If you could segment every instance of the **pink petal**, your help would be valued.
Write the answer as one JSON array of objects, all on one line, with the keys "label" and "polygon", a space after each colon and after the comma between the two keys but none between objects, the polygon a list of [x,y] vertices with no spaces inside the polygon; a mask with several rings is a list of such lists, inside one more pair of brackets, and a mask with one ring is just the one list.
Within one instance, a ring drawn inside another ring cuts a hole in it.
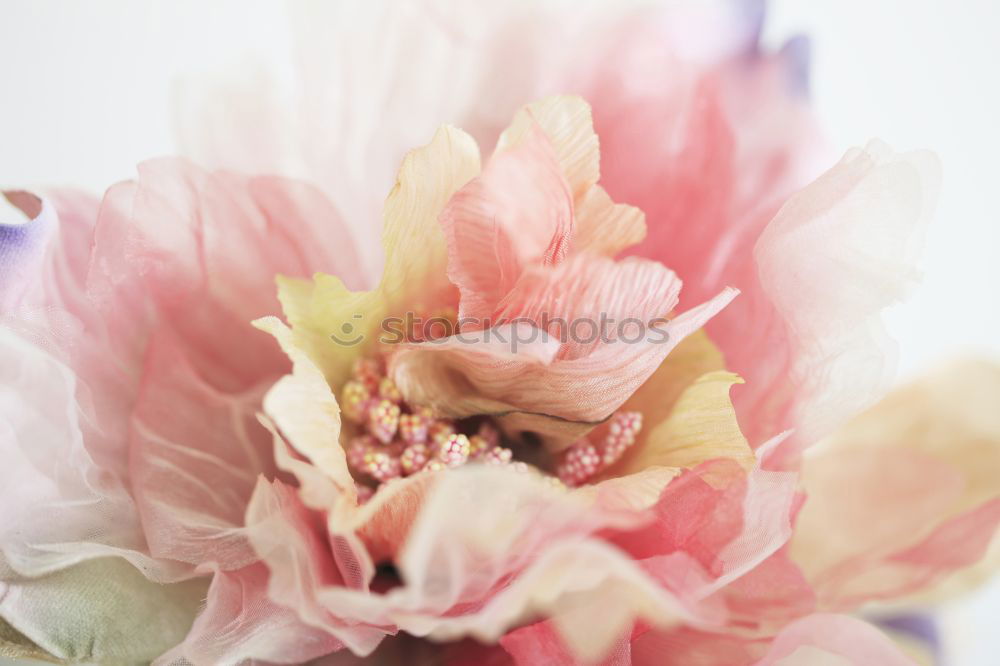
[{"label": "pink petal", "polygon": [[263,564],[257,563],[238,570],[216,574],[209,589],[206,605],[195,621],[184,642],[153,662],[158,666],[188,663],[239,663],[249,659],[281,664],[300,664],[342,648],[342,644],[324,630],[303,623],[293,610],[276,603],[267,595],[268,571]]},{"label": "pink petal", "polygon": [[[25,570],[51,570],[97,554],[122,554],[159,581],[189,576],[195,564],[239,566],[252,556],[236,531],[257,470],[270,469],[266,432],[252,418],[264,386],[287,369],[287,361],[266,336],[251,329],[251,318],[278,310],[273,280],[276,273],[307,275],[320,267],[356,276],[360,272],[331,207],[311,188],[279,179],[246,179],[227,174],[210,174],[181,160],[165,159],[141,165],[139,181],[115,186],[106,195],[95,224],[93,202],[77,194],[57,193],[52,200],[59,215],[59,236],[50,239],[33,288],[6,324],[43,345],[56,361],[38,361],[38,367],[60,361],[66,369],[45,376],[65,385],[66,414],[80,413],[74,422],[52,421],[70,434],[49,440],[54,446],[31,475],[59,479],[59,489],[43,501],[31,492],[16,495],[8,505],[28,524],[37,525],[32,542],[4,544]],[[53,501],[69,506],[104,506],[81,521],[75,510],[64,512],[75,528],[56,523],[48,509]],[[21,417],[11,422],[16,440],[26,437],[37,425]],[[46,396],[30,390],[20,411],[32,413]],[[189,406],[184,419],[177,419],[177,407],[163,400]],[[138,409],[134,438],[130,435],[133,409]],[[332,245],[314,242],[319,236],[337,239]],[[205,542],[221,547],[209,553]],[[135,504],[141,505],[143,531]],[[156,559],[150,549],[171,559]],[[53,537],[63,544],[52,550]]]},{"label": "pink petal", "polygon": [[916,666],[914,662],[904,655],[889,638],[867,623],[848,616],[816,614],[790,624],[774,640],[766,656],[757,662],[755,666],[807,666],[825,658],[832,659],[839,657],[853,666],[867,666],[875,664],[882,666]]},{"label": "pink petal", "polygon": [[[733,394],[737,412],[749,440],[755,444],[792,425],[789,412],[796,396],[782,387],[794,352],[778,313],[763,291],[751,253],[754,243],[784,200],[817,173],[822,150],[807,100],[798,93],[794,78],[799,66],[791,56],[758,53],[725,61],[713,68],[693,66],[670,52],[675,42],[662,36],[675,25],[648,17],[633,22],[627,39],[610,40],[594,52],[593,65],[575,76],[579,89],[594,102],[594,124],[601,138],[603,185],[616,200],[627,201],[645,212],[648,232],[644,241],[631,252],[666,263],[686,281],[682,304],[698,303],[728,284],[745,294],[706,328],[726,356],[728,368],[748,381]],[[657,73],[668,70],[675,73],[668,84]]]},{"label": "pink petal", "polygon": [[202,567],[217,566],[229,570],[242,568],[257,560],[242,530],[244,513],[259,474],[274,475],[270,439],[254,418],[261,389],[241,395],[222,394],[204,382],[187,360],[177,342],[158,335],[150,343],[133,415],[130,445],[130,479],[152,555],[181,561]]},{"label": "pink petal", "polygon": [[70,369],[46,352],[4,329],[0,329],[0,381],[8,390],[0,395],[0,452],[5,462],[0,471],[0,506],[4,515],[0,525],[0,547],[5,563],[23,576],[41,576],[91,558],[120,555],[142,569],[149,577],[165,582],[191,575],[190,568],[171,561],[158,561],[150,557],[135,504],[126,486],[95,457],[85,444],[86,425],[76,406],[78,383]]},{"label": "pink petal", "polygon": [[495,154],[478,178],[474,179],[455,194],[440,215],[448,247],[448,277],[460,289],[459,317],[485,319],[491,316],[496,305],[513,286],[524,269],[531,264],[553,265],[561,262],[570,248],[573,226],[572,197],[551,145],[541,130],[536,127],[514,147]]},{"label": "pink petal", "polygon": [[[348,589],[345,584],[363,585],[363,596],[367,596],[367,581],[357,581],[357,556],[350,552],[353,545],[339,537],[328,535],[320,513],[311,511],[303,505],[295,490],[277,481],[269,483],[260,479],[247,510],[248,532],[255,551],[271,572],[268,588],[269,598],[275,602],[293,608],[307,624],[322,629],[359,654],[369,654],[389,631],[359,623],[350,615],[335,615],[323,606],[318,597],[319,592],[330,587]],[[334,556],[334,551],[340,551],[340,558]]]},{"label": "pink petal", "polygon": [[681,285],[675,274],[659,263],[637,259],[628,259],[618,262],[603,257],[583,254],[577,255],[555,267],[535,267],[526,271],[498,306],[497,321],[529,320],[546,329],[549,334],[563,342],[558,359],[570,360],[586,356],[604,344],[614,344],[623,336],[628,340],[643,336],[646,327],[656,320],[663,320],[676,304]]},{"label": "pink petal", "polygon": [[[112,187],[102,204],[88,286],[102,310],[107,309],[110,342],[125,350],[138,349],[152,328],[170,327],[183,341],[184,348],[201,373],[213,385],[226,390],[242,390],[268,374],[282,372],[286,362],[268,338],[251,332],[249,321],[279,311],[274,285],[275,274],[303,276],[325,267],[351,278],[362,278],[349,244],[337,230],[336,213],[322,198],[304,186],[275,179],[247,180],[223,173],[210,174],[180,160],[159,160],[140,165],[140,181]],[[310,241],[331,235],[340,241],[318,243]],[[324,255],[317,254],[316,246],[327,248]],[[319,226],[332,219],[328,229]]]},{"label": "pink petal", "polygon": [[[564,642],[551,622],[540,622],[510,631],[500,639],[499,643],[513,658],[514,663],[518,666],[529,666],[533,664],[544,663],[553,666],[578,666],[583,663]],[[608,656],[595,663],[595,666],[632,666],[631,643],[628,636],[623,636],[613,647]]]},{"label": "pink petal", "polygon": [[[537,362],[537,355],[511,356],[509,350],[502,353],[476,343],[464,344],[457,339],[451,344],[440,346],[420,344],[404,345],[392,358],[389,371],[407,399],[416,404],[427,404],[451,416],[460,416],[488,412],[500,413],[517,412],[531,416],[530,423],[521,422],[525,429],[536,428],[542,434],[557,434],[565,422],[576,422],[591,426],[609,416],[642,384],[680,340],[701,326],[728,303],[737,293],[733,290],[726,290],[712,300],[648,331],[640,343],[602,345],[588,356],[545,364]],[[537,338],[524,349],[534,349],[539,343]],[[438,368],[433,374],[426,370]]]},{"label": "pink petal", "polygon": [[897,154],[880,142],[873,142],[864,149],[851,149],[840,162],[784,204],[753,248],[762,288],[784,321],[794,355],[788,373],[788,388],[799,395],[794,414],[798,436],[805,442],[815,441],[873,402],[886,390],[894,369],[894,355],[879,317],[881,309],[899,300],[915,279],[916,237],[932,212],[939,178],[936,159],[926,151]]}]

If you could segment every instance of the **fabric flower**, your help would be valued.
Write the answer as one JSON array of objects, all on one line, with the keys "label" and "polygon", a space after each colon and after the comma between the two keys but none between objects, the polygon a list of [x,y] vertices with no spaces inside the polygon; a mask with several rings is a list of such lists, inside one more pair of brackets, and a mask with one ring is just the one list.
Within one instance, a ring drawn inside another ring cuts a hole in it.
[{"label": "fabric flower", "polygon": [[[935,194],[936,164],[924,153],[897,154],[878,142],[853,151],[811,183],[815,138],[804,100],[801,43],[773,55],[755,47],[760,8],[750,2],[739,10],[580,9],[520,7],[475,11],[403,3],[390,15],[358,13],[347,37],[330,40],[323,19],[345,6],[294,7],[309,95],[290,121],[253,87],[249,131],[199,115],[197,98],[184,97],[181,117],[199,120],[183,142],[199,163],[166,158],[141,164],[137,180],[112,187],[100,203],[73,192],[6,195],[30,220],[0,230],[0,380],[4,465],[0,472],[0,651],[75,661],[164,663],[418,663],[809,664],[836,659],[855,664],[912,664],[885,634],[847,612],[962,590],[991,571],[1000,512],[995,465],[1000,429],[991,406],[1000,390],[998,369],[974,361],[944,370],[875,403],[888,375],[877,311],[902,293],[912,276],[912,232],[926,221]],[[595,339],[565,334],[565,324],[604,317],[632,323]],[[587,42],[588,54],[570,62],[551,48],[526,47]],[[430,100],[385,113],[365,107],[387,99]],[[394,334],[410,314],[440,324]],[[409,70],[391,68],[353,69],[413,56]],[[330,42],[349,45],[347,58],[321,57]],[[526,63],[499,83],[483,73]],[[360,27],[370,20],[384,32],[377,45]],[[248,170],[285,172],[303,179],[241,175]],[[382,260],[369,228],[382,229]]]}]

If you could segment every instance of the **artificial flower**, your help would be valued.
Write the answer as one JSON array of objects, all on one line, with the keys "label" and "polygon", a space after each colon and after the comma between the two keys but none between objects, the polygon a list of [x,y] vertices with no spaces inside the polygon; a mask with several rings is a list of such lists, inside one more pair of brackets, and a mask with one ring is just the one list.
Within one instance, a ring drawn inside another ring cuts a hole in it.
[{"label": "artificial flower", "polygon": [[[988,406],[1000,390],[1000,372],[976,362],[957,366],[875,402],[889,374],[877,313],[911,282],[912,234],[925,222],[935,197],[935,164],[924,152],[897,154],[878,142],[856,149],[809,184],[816,140],[803,95],[801,48],[768,55],[755,46],[759,12],[750,12],[504,8],[473,14],[403,3],[390,19],[371,15],[419,77],[360,78],[396,99],[436,101],[372,114],[378,95],[343,74],[356,62],[378,62],[368,36],[347,59],[320,58],[326,7],[310,7],[299,27],[310,93],[302,112],[283,117],[255,89],[251,129],[217,127],[186,97],[186,151],[219,171],[176,158],[143,163],[136,181],[113,186],[99,203],[77,193],[7,194],[31,222],[1,229],[3,524],[0,530],[0,646],[10,654],[76,661],[152,661],[164,664],[344,662],[421,663],[809,664],[832,659],[855,664],[912,664],[892,639],[849,613],[873,602],[898,604],[966,587],[989,572],[1000,511],[994,471],[1000,428]],[[564,324],[606,316],[633,324],[596,339],[567,336]],[[553,49],[522,50],[558,36],[589,41],[589,54],[569,62]],[[407,313],[445,324],[386,338],[386,322],[407,321]],[[484,92],[485,71],[512,61],[526,65]],[[350,99],[334,129],[329,97]],[[249,168],[301,177],[241,176]],[[414,18],[447,35],[412,29]],[[398,165],[395,186],[376,187]]]}]

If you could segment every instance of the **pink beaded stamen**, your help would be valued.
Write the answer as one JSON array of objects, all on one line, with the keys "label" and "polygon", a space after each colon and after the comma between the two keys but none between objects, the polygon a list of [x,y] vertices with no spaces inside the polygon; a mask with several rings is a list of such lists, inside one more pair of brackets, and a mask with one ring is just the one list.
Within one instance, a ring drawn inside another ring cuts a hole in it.
[{"label": "pink beaded stamen", "polygon": [[396,385],[390,377],[385,377],[380,380],[378,387],[378,391],[379,397],[390,401],[397,404],[402,403],[402,396]]},{"label": "pink beaded stamen", "polygon": [[496,447],[484,438],[477,434],[469,437],[470,447],[470,451],[469,456],[470,460],[482,460],[486,457],[488,453]]},{"label": "pink beaded stamen", "polygon": [[377,360],[369,358],[357,358],[352,367],[352,377],[363,384],[370,394],[374,395],[378,393],[379,386],[382,376],[381,365]]},{"label": "pink beaded stamen", "polygon": [[457,432],[453,422],[438,419],[433,421],[429,426],[428,433],[431,441],[437,444],[453,435]]},{"label": "pink beaded stamen", "polygon": [[601,456],[590,440],[582,439],[571,445],[564,454],[562,460],[557,468],[557,476],[569,486],[576,486],[583,483],[597,472],[601,464]]},{"label": "pink beaded stamen", "polygon": [[[377,359],[364,358],[355,360],[352,369],[352,378],[345,383],[339,396],[343,417],[355,423],[360,432],[347,443],[346,454],[348,466],[362,478],[377,481],[380,486],[399,478],[425,472],[431,473],[457,468],[469,462],[503,466],[517,472],[539,475],[554,488],[574,487],[586,483],[603,470],[618,461],[635,442],[642,426],[642,415],[637,412],[620,412],[613,415],[599,445],[585,438],[574,443],[560,456],[554,476],[524,462],[514,459],[514,451],[502,445],[503,439],[497,427],[487,420],[481,420],[473,432],[459,432],[467,426],[434,414],[429,408],[408,405],[395,383],[384,375],[382,363]],[[359,502],[367,501],[376,490],[365,481],[357,485]]]},{"label": "pink beaded stamen", "polygon": [[426,443],[428,436],[428,422],[423,416],[416,414],[404,414],[400,416],[398,432],[401,438],[408,444],[421,444]]},{"label": "pink beaded stamen", "polygon": [[370,450],[364,456],[361,468],[368,475],[381,482],[385,482],[398,477],[401,475],[401,464],[399,459],[385,452],[377,450]]},{"label": "pink beaded stamen", "polygon": [[448,469],[448,465],[440,460],[438,459],[432,459],[426,463],[426,464],[421,471],[428,472],[436,472],[443,471]]},{"label": "pink beaded stamen", "polygon": [[400,460],[404,475],[410,475],[422,470],[430,459],[430,452],[428,446],[423,443],[413,443],[403,451]]},{"label": "pink beaded stamen", "polygon": [[364,383],[358,380],[350,380],[344,386],[341,392],[341,398],[340,403],[343,414],[353,420],[360,420],[366,413],[369,406],[369,402],[372,396]]},{"label": "pink beaded stamen", "polygon": [[388,444],[392,441],[396,434],[400,418],[400,406],[388,400],[384,399],[378,402],[369,409],[368,416],[368,424],[369,430],[373,436],[384,444]]},{"label": "pink beaded stamen", "polygon": [[638,412],[618,412],[612,418],[608,432],[605,438],[602,453],[602,464],[606,467],[611,465],[618,461],[627,449],[635,443],[642,426],[642,414]]},{"label": "pink beaded stamen", "polygon": [[376,440],[369,435],[362,435],[351,440],[346,452],[348,464],[355,469],[361,469],[364,463],[365,455],[370,451],[374,449],[376,445]]},{"label": "pink beaded stamen", "polygon": [[499,465],[504,465],[508,464],[512,461],[513,453],[511,449],[497,446],[489,450],[483,457],[483,461],[488,464]]},{"label": "pink beaded stamen", "polygon": [[454,433],[438,440],[438,446],[436,454],[436,458],[442,461],[449,467],[457,467],[466,463],[469,459],[470,447],[470,443],[469,439],[466,435]]}]

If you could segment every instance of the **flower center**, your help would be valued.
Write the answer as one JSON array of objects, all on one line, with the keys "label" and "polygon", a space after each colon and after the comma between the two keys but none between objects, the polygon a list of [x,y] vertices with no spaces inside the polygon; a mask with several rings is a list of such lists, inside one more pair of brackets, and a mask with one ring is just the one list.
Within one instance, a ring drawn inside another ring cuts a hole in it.
[{"label": "flower center", "polygon": [[368,501],[382,485],[399,478],[422,473],[435,473],[457,468],[470,463],[507,466],[520,472],[538,474],[558,488],[582,486],[619,460],[626,450],[634,444],[642,426],[642,413],[631,411],[619,411],[614,414],[599,436],[592,435],[575,442],[552,461],[539,462],[538,443],[512,440],[504,436],[490,416],[476,416],[459,420],[440,417],[427,408],[407,403],[390,377],[386,377],[383,362],[376,358],[359,358],[353,366],[352,377],[341,389],[340,403],[343,415],[351,424],[349,440],[346,447],[348,463],[357,484],[359,501]]}]

